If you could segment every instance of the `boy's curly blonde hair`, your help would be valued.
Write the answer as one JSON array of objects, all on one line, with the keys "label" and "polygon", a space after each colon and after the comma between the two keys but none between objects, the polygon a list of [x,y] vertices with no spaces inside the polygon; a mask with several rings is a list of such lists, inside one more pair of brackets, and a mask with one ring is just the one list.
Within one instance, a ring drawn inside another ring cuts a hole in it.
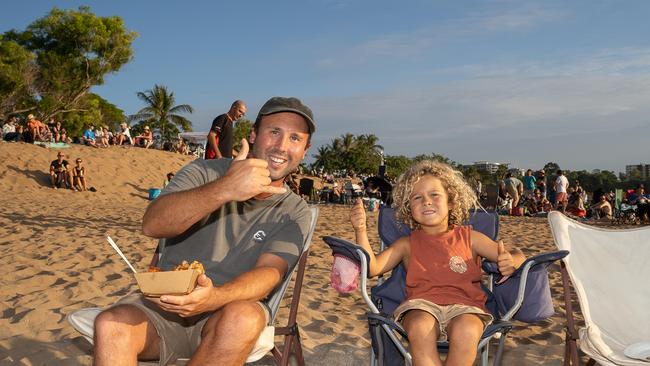
[{"label": "boy's curly blonde hair", "polygon": [[469,219],[469,210],[477,206],[477,198],[475,193],[465,180],[461,172],[455,170],[449,165],[433,160],[423,160],[413,165],[399,177],[393,191],[393,204],[395,211],[397,220],[407,224],[412,230],[419,229],[420,225],[413,219],[410,207],[410,197],[413,187],[422,176],[429,175],[438,178],[441,182],[447,193],[450,207],[449,218],[449,225],[461,225]]}]

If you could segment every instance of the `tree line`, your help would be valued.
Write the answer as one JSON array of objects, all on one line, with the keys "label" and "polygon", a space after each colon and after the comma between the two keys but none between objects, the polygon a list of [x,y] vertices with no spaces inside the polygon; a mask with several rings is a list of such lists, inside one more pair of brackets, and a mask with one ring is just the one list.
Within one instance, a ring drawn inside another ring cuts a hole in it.
[{"label": "tree line", "polygon": [[174,94],[164,86],[155,85],[153,89],[137,93],[137,97],[145,103],[145,107],[132,116],[126,116],[124,111],[91,91],[92,87],[102,85],[106,76],[117,72],[133,58],[132,44],[138,33],[126,29],[123,19],[118,16],[99,17],[92,13],[89,7],[82,6],[75,10],[53,9],[45,16],[34,21],[23,31],[13,29],[0,34],[0,120],[5,121],[11,116],[24,116],[29,113],[36,115],[39,120],[46,122],[53,118],[62,122],[70,135],[80,135],[87,125],[104,125],[115,131],[121,122],[135,122],[134,132],[139,132],[144,125],[149,125],[165,141],[170,141],[181,131],[191,131],[192,123],[181,114],[192,113],[193,108],[186,104],[175,105]]}]

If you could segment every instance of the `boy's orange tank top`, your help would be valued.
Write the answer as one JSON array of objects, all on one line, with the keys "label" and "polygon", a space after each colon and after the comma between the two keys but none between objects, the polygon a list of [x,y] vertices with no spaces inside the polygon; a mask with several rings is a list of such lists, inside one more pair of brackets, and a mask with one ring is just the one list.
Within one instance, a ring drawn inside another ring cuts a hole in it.
[{"label": "boy's orange tank top", "polygon": [[439,305],[461,304],[477,307],[487,311],[485,307],[486,296],[480,286],[482,275],[479,256],[473,259],[471,241],[471,228],[467,226],[454,226],[452,230],[436,235],[431,235],[419,230],[413,231],[410,235],[410,249],[409,264],[407,269],[406,286],[407,299],[424,299]]}]

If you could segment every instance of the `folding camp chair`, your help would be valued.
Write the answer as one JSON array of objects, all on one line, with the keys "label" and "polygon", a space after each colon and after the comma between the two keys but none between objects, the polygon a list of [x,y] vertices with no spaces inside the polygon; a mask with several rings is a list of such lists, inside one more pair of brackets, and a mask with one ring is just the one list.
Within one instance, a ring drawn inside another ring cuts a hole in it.
[{"label": "folding camp chair", "polygon": [[[484,262],[482,267],[489,275],[488,285],[484,288],[488,294],[488,307],[493,313],[496,321],[486,328],[478,346],[482,365],[487,365],[489,342],[499,333],[499,343],[493,365],[500,364],[506,337],[512,326],[511,320],[518,319],[531,322],[547,318],[553,314],[552,301],[547,281],[545,288],[542,279],[548,281],[546,268],[550,263],[567,255],[567,251],[560,251],[542,254],[527,259],[517,271],[503,284],[493,287],[500,278],[495,264]],[[389,278],[371,289],[371,296],[367,290],[368,262],[370,257],[361,247],[341,239],[328,236],[322,238],[330,246],[335,254],[343,255],[359,264],[361,271],[361,294],[369,309],[368,317],[372,346],[370,365],[409,365],[413,362],[405,344],[408,340],[407,335],[401,325],[392,320],[391,316],[394,310],[406,297],[405,287],[406,271],[402,264],[395,268]],[[378,227],[382,250],[400,237],[408,235],[410,231],[408,227],[397,222],[392,208],[382,207],[380,210]],[[498,236],[499,222],[498,216],[495,212],[477,211],[472,213],[469,223],[476,230],[495,240]],[[438,346],[442,353],[448,349],[448,344],[439,342]],[[543,294],[539,298],[533,298],[539,293]]]},{"label": "folding camp chair", "polygon": [[[564,365],[579,365],[578,347],[591,358],[588,364],[595,362],[604,365],[649,365],[650,359],[643,362],[626,356],[625,351],[631,345],[646,341],[646,351],[650,351],[650,288],[647,284],[650,273],[650,227],[621,230],[605,229],[586,225],[568,218],[558,212],[550,212],[548,218],[553,237],[558,248],[570,250],[571,254],[563,259],[561,266],[568,328],[566,338]],[[573,285],[586,325],[576,333],[569,284],[569,278]]]},{"label": "folding camp chair", "polygon": [[[267,327],[260,337],[268,337],[268,342],[263,343],[273,344],[271,350],[275,364],[285,366],[289,364],[291,354],[294,353],[297,364],[301,365],[305,364],[302,352],[299,329],[297,323],[297,314],[306,264],[310,246],[317,221],[319,210],[318,206],[309,206],[312,214],[309,230],[306,236],[302,252],[294,267],[289,269],[281,285],[271,296],[267,302],[270,312],[270,319]],[[99,308],[87,308],[78,310],[68,315],[67,318],[71,325],[85,337],[89,342],[93,343],[94,321],[96,317],[103,310]],[[287,322],[282,326],[273,326],[285,293],[291,281],[292,273],[297,270]],[[246,363],[256,361],[264,356],[270,349],[260,350],[253,350],[255,355],[251,354]],[[284,337],[281,347],[273,342],[274,335]],[[153,265],[157,264],[159,253],[158,247],[152,261]],[[143,362],[142,365],[148,364]]]}]

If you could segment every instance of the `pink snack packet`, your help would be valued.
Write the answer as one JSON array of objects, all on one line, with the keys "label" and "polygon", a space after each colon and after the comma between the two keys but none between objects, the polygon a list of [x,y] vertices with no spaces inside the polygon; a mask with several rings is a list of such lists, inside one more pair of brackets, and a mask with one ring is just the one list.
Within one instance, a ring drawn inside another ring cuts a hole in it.
[{"label": "pink snack packet", "polygon": [[332,287],[341,293],[350,293],[355,291],[358,287],[358,281],[360,270],[359,265],[346,257],[335,253],[334,256],[330,281]]}]

